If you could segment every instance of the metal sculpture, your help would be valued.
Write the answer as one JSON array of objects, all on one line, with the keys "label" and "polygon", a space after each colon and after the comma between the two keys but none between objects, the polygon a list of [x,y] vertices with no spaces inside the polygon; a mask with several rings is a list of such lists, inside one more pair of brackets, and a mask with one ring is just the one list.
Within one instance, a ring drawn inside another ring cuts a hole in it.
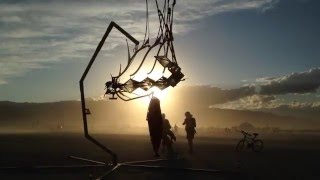
[{"label": "metal sculpture", "polygon": [[[80,165],[52,166],[30,166],[30,169],[35,170],[52,169],[97,168],[99,167],[108,168],[107,172],[96,179],[101,179],[113,172],[121,166],[132,167],[136,167],[152,169],[156,168],[165,170],[182,171],[206,172],[215,173],[220,172],[219,170],[187,168],[179,168],[162,166],[142,165],[139,163],[166,161],[169,159],[160,159],[139,161],[127,162],[118,162],[117,154],[92,137],[89,133],[87,119],[87,115],[92,114],[86,106],[84,87],[84,81],[91,67],[104,44],[104,43],[112,29],[115,28],[119,31],[135,44],[134,53],[130,56],[130,49],[127,41],[128,55],[128,60],[127,64],[123,70],[121,70],[121,64],[119,74],[116,76],[111,76],[111,81],[106,82],[106,95],[110,95],[110,99],[117,99],[117,97],[125,101],[128,101],[148,96],[152,94],[152,92],[144,95],[135,95],[134,91],[139,88],[148,91],[151,87],[156,87],[162,90],[170,86],[174,87],[181,81],[183,80],[184,75],[181,71],[176,58],[173,43],[174,40],[172,31],[173,23],[173,13],[176,0],[164,0],[162,11],[159,7],[158,2],[159,1],[155,0],[159,22],[158,34],[153,43],[150,43],[149,33],[148,0],[146,0],[146,5],[147,9],[146,14],[146,29],[144,39],[140,47],[138,41],[116,23],[112,21],[109,25],[106,31],[96,49],[81,78],[79,83],[80,85],[81,103],[84,131],[85,137],[90,141],[112,156],[112,163],[107,163],[88,159],[74,156],[68,156],[71,158],[95,164]],[[154,80],[148,77],[141,81],[136,81],[132,77],[139,72],[147,57],[151,50],[158,47],[158,48],[153,65],[148,74],[152,73],[154,70],[157,62],[161,64],[163,68],[163,74],[167,70],[172,74],[168,77],[163,76],[157,80]],[[123,83],[119,81],[120,77],[128,70],[138,53],[140,53],[144,48],[146,51],[137,69],[130,76],[130,79]],[[0,170],[15,171],[25,171],[25,167],[0,167]]]},{"label": "metal sculpture", "polygon": [[[128,60],[127,64],[123,70],[121,70],[121,64],[120,69],[118,76],[111,76],[111,81],[105,82],[106,88],[106,94],[111,95],[110,99],[115,99],[118,97],[123,100],[127,101],[143,97],[150,95],[151,94],[141,95],[143,96],[130,97],[126,94],[132,94],[136,89],[140,88],[146,91],[155,86],[162,90],[170,86],[174,87],[181,81],[184,76],[177,62],[173,42],[174,40],[172,31],[173,25],[173,12],[176,1],[174,0],[172,4],[170,4],[170,0],[165,0],[163,9],[160,11],[157,0],[155,0],[156,5],[159,19],[159,27],[157,36],[152,44],[149,36],[150,36],[148,12],[148,1],[146,1],[147,8],[146,19],[146,29],[143,42],[139,47],[139,42],[115,23],[111,22],[110,27],[115,27],[127,37],[135,44],[134,52],[131,56],[129,46],[127,41],[128,56]],[[131,77],[138,73],[145,61],[150,52],[153,48],[158,48],[153,65],[151,69],[148,74],[150,74],[154,71],[157,61],[163,66],[163,73],[168,69],[172,75],[168,77],[163,76],[157,80],[154,80],[148,77],[141,81],[140,82],[133,79]],[[137,56],[142,50],[146,50],[146,51],[137,69],[130,75],[130,79],[123,83],[119,82],[120,77],[127,71]],[[98,46],[95,54],[99,52],[102,46]],[[105,38],[108,36],[109,32],[107,30]],[[105,39],[103,38],[101,45],[104,43]],[[168,58],[169,54],[171,54],[171,60]],[[96,56],[93,56],[92,60],[93,62]]]},{"label": "metal sculpture", "polygon": [[[175,87],[179,82],[183,80],[184,75],[181,71],[176,58],[173,42],[174,41],[173,34],[173,13],[176,0],[164,0],[163,7],[161,10],[157,0],[155,0],[159,22],[159,27],[157,37],[155,38],[153,43],[150,43],[149,32],[148,0],[146,0],[146,5],[147,9],[146,14],[146,29],[144,39],[141,45],[135,38],[114,22],[111,22],[95,51],[80,80],[81,103],[85,137],[99,147],[112,156],[112,160],[111,164],[73,156],[71,158],[94,163],[98,165],[111,165],[111,169],[105,174],[101,176],[101,178],[109,174],[119,167],[122,166],[133,167],[131,166],[146,168],[155,168],[177,170],[182,170],[206,172],[219,172],[216,170],[196,169],[182,168],[171,168],[159,166],[155,166],[136,164],[137,163],[151,162],[167,160],[168,159],[163,159],[140,161],[119,163],[118,160],[117,154],[105,146],[95,139],[89,134],[87,122],[87,117],[90,113],[90,110],[86,107],[83,83],[90,69],[102,47],[106,39],[113,28],[117,29],[131,41],[135,44],[132,55],[131,56],[129,46],[127,41],[128,57],[127,66],[122,70],[120,64],[120,70],[117,76],[111,76],[111,80],[105,83],[106,90],[105,95],[110,95],[109,99],[115,99],[119,98],[125,101],[128,101],[148,96],[153,92],[142,95],[137,95],[133,92],[137,89],[140,88],[146,91],[153,87],[156,87],[162,90],[170,86]],[[135,81],[132,77],[139,72],[147,57],[153,48],[158,48],[153,65],[148,74],[153,72],[157,63],[161,64],[163,68],[162,74],[167,70],[172,74],[168,77],[163,76],[157,80],[154,80],[148,77],[141,81]],[[142,52],[142,50],[146,50],[137,69],[130,75],[130,79],[123,83],[119,80],[129,68],[135,59],[138,53]]]},{"label": "metal sculpture", "polygon": [[[116,76],[111,76],[111,81],[106,82],[106,91],[105,95],[111,95],[110,99],[117,99],[117,97],[125,101],[128,101],[143,97],[149,96],[153,92],[140,96],[136,95],[133,97],[129,97],[136,89],[140,88],[146,91],[155,86],[162,90],[170,86],[174,87],[181,81],[183,80],[184,75],[181,70],[176,59],[173,43],[174,40],[172,31],[173,25],[173,13],[176,0],[164,0],[163,7],[161,11],[157,0],[155,0],[159,22],[158,34],[153,43],[150,43],[148,9],[148,0],[146,0],[146,5],[147,9],[146,16],[146,29],[144,39],[140,47],[139,45],[139,41],[132,36],[117,24],[112,21],[109,25],[106,31],[96,49],[80,80],[81,103],[85,137],[92,142],[111,155],[113,164],[117,164],[117,155],[112,151],[106,147],[89,135],[87,121],[87,117],[90,113],[89,109],[86,106],[84,88],[84,81],[91,67],[104,44],[109,34],[114,27],[135,44],[134,52],[131,56],[128,43],[127,41],[128,56],[128,60],[127,64],[123,70],[121,70],[121,64],[119,74]],[[167,70],[172,74],[168,77],[162,76],[159,80],[154,80],[148,77],[139,82],[131,78],[124,83],[119,82],[119,78],[127,71],[132,63],[135,59],[138,53],[145,49],[146,51],[137,69],[129,76],[132,77],[137,73],[138,73],[142,66],[145,62],[148,55],[152,49],[158,47],[158,48],[153,65],[148,74],[152,73],[154,71],[157,61],[163,66],[163,73]],[[168,58],[171,53],[171,60]]]}]

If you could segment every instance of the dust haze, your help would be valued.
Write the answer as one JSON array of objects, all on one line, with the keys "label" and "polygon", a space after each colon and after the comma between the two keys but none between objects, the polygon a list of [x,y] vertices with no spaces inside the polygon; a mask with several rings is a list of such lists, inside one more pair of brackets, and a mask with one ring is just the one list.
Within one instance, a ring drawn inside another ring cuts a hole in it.
[{"label": "dust haze", "polygon": [[[206,86],[193,86],[191,87],[176,88],[175,90],[170,90],[166,98],[161,101],[162,112],[166,114],[172,126],[177,125],[182,132],[183,130],[182,123],[184,119],[184,112],[189,111],[193,114],[197,121],[198,135],[211,135],[217,132],[223,132],[227,128],[233,130],[237,130],[240,128],[255,131],[268,131],[272,132],[281,130],[286,131],[318,131],[320,126],[316,118],[310,118],[307,113],[299,113],[297,109],[292,115],[278,113],[270,110],[266,111],[258,111],[238,110],[211,108],[211,105],[220,104],[241,98],[252,94],[250,87],[243,87],[238,89],[224,90],[217,88]],[[11,132],[15,133],[19,132],[74,131],[83,131],[82,119],[80,101],[68,101],[45,103],[18,103],[5,101],[0,102],[1,126],[1,132]],[[125,134],[136,133],[143,134],[148,132],[147,127],[146,116],[148,104],[148,99],[125,102],[119,100],[111,101],[106,98],[103,100],[94,100],[88,97],[87,106],[92,114],[88,116],[90,132],[105,133],[114,133]],[[313,112],[315,116],[320,114],[319,110]]]}]

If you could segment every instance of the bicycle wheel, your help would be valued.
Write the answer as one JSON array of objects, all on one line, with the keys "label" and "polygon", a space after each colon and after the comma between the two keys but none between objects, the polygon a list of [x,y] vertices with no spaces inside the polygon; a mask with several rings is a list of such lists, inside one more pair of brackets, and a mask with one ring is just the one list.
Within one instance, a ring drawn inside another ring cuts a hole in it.
[{"label": "bicycle wheel", "polygon": [[263,144],[262,140],[256,139],[258,140],[254,140],[252,147],[252,150],[255,152],[260,152],[263,148]]},{"label": "bicycle wheel", "polygon": [[236,147],[236,151],[239,152],[243,150],[245,146],[245,139],[244,141],[243,139],[239,141]]}]

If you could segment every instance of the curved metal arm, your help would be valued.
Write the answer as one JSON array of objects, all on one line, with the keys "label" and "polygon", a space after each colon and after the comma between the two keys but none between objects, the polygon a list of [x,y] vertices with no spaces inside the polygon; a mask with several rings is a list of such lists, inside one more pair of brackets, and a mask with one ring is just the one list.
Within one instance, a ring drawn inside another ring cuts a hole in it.
[{"label": "curved metal arm", "polygon": [[90,137],[87,122],[88,109],[86,107],[85,97],[84,86],[84,81],[90,69],[101,49],[106,39],[114,26],[117,29],[129,39],[136,45],[138,45],[140,41],[138,41],[113,21],[109,24],[109,25],[105,33],[97,47],[93,55],[84,72],[80,80],[79,85],[80,83],[81,103],[82,113],[84,129],[85,138],[86,138],[103,150],[112,156],[112,162],[115,166],[117,164],[118,160],[116,153],[102,144],[91,136]]}]

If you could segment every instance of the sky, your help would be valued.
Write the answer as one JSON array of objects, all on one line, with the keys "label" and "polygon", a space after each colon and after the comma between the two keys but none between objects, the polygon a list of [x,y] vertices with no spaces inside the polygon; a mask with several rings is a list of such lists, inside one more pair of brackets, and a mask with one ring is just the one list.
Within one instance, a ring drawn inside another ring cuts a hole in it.
[{"label": "sky", "polygon": [[[211,105],[210,107],[241,109],[271,108],[287,105],[294,107],[303,106],[320,108],[320,95],[319,91],[320,81],[320,23],[320,2],[315,0],[177,0],[174,15],[174,41],[177,59],[187,80],[180,83],[179,87],[199,86],[206,88],[214,88],[227,93],[239,91],[240,95],[225,102]],[[0,101],[31,102],[46,102],[66,100],[78,100],[80,96],[78,82],[96,47],[110,22],[114,21],[140,41],[143,41],[145,26],[145,0],[129,0],[115,1],[57,0],[53,1],[27,0],[13,1],[1,0],[0,5]],[[104,84],[110,77],[110,73],[116,73],[120,65],[126,62],[126,39],[114,30],[106,42],[86,80],[86,86],[89,96],[100,96],[104,91]],[[149,1],[151,36],[157,31],[158,25],[154,1]],[[244,97],[242,90],[246,92]]]}]

